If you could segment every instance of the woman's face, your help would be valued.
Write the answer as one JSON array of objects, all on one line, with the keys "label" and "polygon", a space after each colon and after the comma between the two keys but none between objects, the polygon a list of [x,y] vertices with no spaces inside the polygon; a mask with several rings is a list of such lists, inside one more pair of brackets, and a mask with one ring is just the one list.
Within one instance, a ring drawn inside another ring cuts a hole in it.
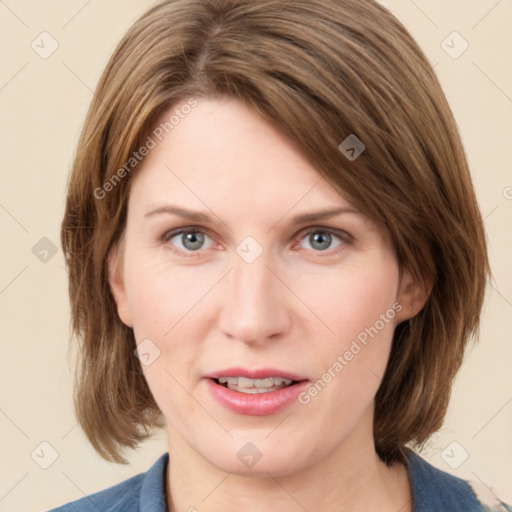
[{"label": "woman's face", "polygon": [[249,108],[234,100],[201,100],[160,140],[150,151],[131,185],[126,230],[109,278],[122,321],[133,328],[145,376],[156,401],[167,420],[170,449],[179,445],[224,471],[245,474],[285,474],[311,466],[339,450],[372,443],[373,401],[386,367],[395,324],[412,315],[414,288],[408,273],[400,274],[397,260],[383,233],[324,180],[291,142]]}]

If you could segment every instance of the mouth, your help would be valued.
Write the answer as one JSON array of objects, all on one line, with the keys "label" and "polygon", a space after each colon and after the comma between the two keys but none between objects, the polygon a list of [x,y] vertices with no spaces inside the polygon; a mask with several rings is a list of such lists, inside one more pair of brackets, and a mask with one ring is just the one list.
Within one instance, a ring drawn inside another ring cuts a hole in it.
[{"label": "mouth", "polygon": [[228,377],[225,376],[213,379],[215,383],[237,392],[249,394],[255,394],[268,393],[289,387],[299,382],[294,380],[279,376],[259,379],[253,379],[240,376],[238,377]]},{"label": "mouth", "polygon": [[205,376],[211,395],[217,403],[234,413],[253,416],[264,416],[274,414],[281,411],[295,403],[299,394],[309,385],[310,381],[304,377],[281,370],[273,369],[250,370],[241,368],[234,368],[215,372]]}]

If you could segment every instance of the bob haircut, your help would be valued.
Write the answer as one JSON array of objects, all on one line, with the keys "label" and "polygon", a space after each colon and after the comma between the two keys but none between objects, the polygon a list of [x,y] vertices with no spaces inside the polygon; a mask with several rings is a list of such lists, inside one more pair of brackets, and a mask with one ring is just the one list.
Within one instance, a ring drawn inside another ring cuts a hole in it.
[{"label": "bob haircut", "polygon": [[[483,224],[470,177],[467,160],[453,115],[430,63],[405,28],[388,10],[372,0],[167,0],[152,7],[130,29],[118,45],[100,79],[80,137],[69,181],[61,238],[68,270],[73,332],[79,344],[74,398],[77,417],[94,448],[107,460],[126,463],[121,450],[134,447],[150,435],[153,427],[163,427],[164,421],[141,371],[133,331],[120,321],[108,281],[110,251],[118,245],[125,227],[130,184],[137,167],[132,159],[139,148],[147,144],[157,122],[177,104],[201,98],[233,97],[246,103],[298,145],[305,157],[331,185],[389,234],[401,269],[407,269],[431,294],[420,313],[396,327],[389,362],[375,400],[374,439],[377,455],[388,464],[403,460],[407,443],[420,446],[442,425],[448,405],[453,379],[461,364],[466,344],[476,334],[489,270]],[[364,143],[364,152],[354,159],[338,147],[351,133]]]}]

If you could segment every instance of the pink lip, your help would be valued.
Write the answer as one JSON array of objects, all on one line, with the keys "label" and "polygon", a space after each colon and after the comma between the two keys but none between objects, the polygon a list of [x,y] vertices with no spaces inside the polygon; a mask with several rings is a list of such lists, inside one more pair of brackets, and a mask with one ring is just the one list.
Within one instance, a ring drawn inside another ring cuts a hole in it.
[{"label": "pink lip", "polygon": [[[205,376],[207,385],[212,395],[218,403],[235,413],[253,416],[264,416],[274,414],[284,409],[289,406],[297,400],[298,396],[309,384],[308,380],[296,375],[277,369],[269,369],[249,370],[241,368],[231,368],[224,370],[211,373]],[[252,394],[247,394],[232,390],[220,384],[213,380],[223,376],[230,377],[240,376],[248,378],[284,377],[298,382],[284,388],[266,393]]]},{"label": "pink lip", "polygon": [[251,369],[247,369],[239,367],[235,367],[212,372],[205,375],[206,378],[215,379],[222,377],[240,377],[238,376],[254,379],[261,379],[269,377],[283,377],[291,380],[298,381],[306,380],[306,377],[297,375],[283,370],[271,368]]}]

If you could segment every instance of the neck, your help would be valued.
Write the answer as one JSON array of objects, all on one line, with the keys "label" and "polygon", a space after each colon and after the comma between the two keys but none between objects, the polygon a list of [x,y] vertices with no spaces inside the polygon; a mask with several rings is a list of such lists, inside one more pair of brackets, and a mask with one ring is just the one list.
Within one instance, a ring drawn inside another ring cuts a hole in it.
[{"label": "neck", "polygon": [[211,512],[237,512],[244,509],[259,512],[275,509],[285,512],[302,512],[306,510],[352,512],[380,512],[395,511],[408,512],[412,510],[412,497],[406,468],[399,463],[389,468],[380,460],[375,451],[372,437],[367,439],[371,432],[355,429],[343,443],[314,463],[302,468],[293,468],[289,473],[276,475],[270,470],[256,476],[235,474],[221,470],[198,453],[169,425],[168,429],[169,451],[169,464],[167,474],[167,503],[169,512],[200,512],[204,510]]}]

